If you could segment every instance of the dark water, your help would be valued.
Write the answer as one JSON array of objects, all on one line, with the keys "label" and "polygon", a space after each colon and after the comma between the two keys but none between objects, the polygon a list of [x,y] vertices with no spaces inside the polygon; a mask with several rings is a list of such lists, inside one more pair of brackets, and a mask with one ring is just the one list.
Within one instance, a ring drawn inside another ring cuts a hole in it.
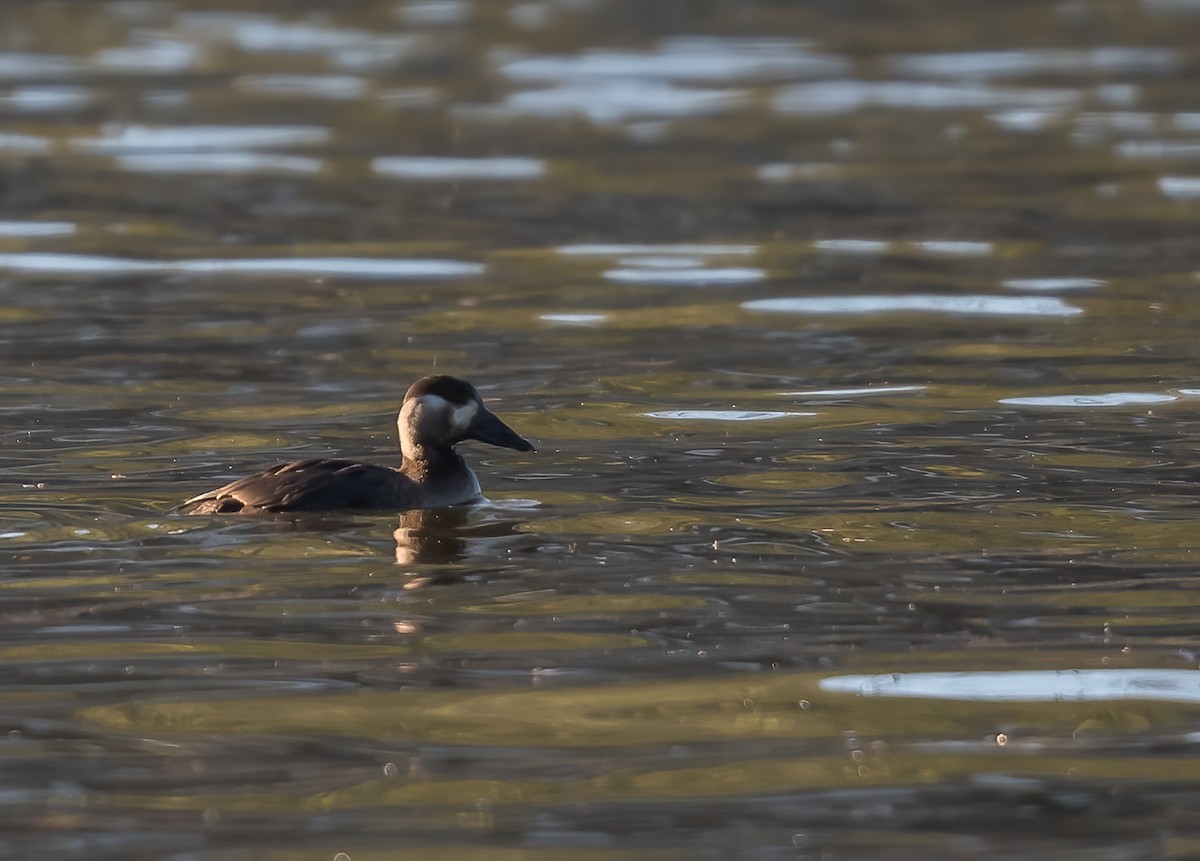
[{"label": "dark water", "polygon": [[[1189,0],[1041,3],[644,3],[567,0],[316,3],[133,2],[6,3],[0,10],[0,390],[3,496],[0,502],[0,856],[17,859],[851,859],[1179,859],[1200,857],[1200,592],[1196,591],[1200,165],[1200,5]],[[470,510],[314,519],[188,518],[169,511],[183,498],[280,460],[331,453],[395,462],[394,414],[405,386],[430,369],[468,377],[539,453],[467,447],[491,502]]]}]

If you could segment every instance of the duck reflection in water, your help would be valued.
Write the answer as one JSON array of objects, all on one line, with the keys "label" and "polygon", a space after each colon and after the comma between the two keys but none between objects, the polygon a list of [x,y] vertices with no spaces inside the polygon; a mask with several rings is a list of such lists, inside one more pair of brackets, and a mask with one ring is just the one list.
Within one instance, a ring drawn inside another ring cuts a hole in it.
[{"label": "duck reflection in water", "polygon": [[[468,522],[468,509],[463,507],[436,509],[416,509],[400,513],[398,526],[394,531],[396,564],[401,565],[453,563],[463,559],[467,553],[466,529]],[[411,588],[431,582],[430,578],[414,576],[404,588]]]},{"label": "duck reflection in water", "polygon": [[534,451],[534,447],[486,408],[473,385],[451,376],[437,375],[419,379],[407,390],[397,421],[402,458],[401,467],[393,468],[339,459],[314,459],[285,463],[185,501],[180,508],[192,507],[190,514],[365,511],[404,511],[450,507],[482,498],[478,478],[455,448],[458,443],[471,439],[523,452]]},{"label": "duck reflection in water", "polygon": [[[458,506],[444,509],[420,509],[402,512],[393,535],[395,542],[395,563],[402,566],[423,565],[438,566],[439,570],[425,568],[418,572],[407,572],[405,588],[409,589],[432,583],[456,582],[468,577],[489,576],[502,570],[511,553],[530,548],[530,536],[523,533],[521,528],[525,521],[510,508]],[[469,558],[474,562],[465,568],[455,565]]]}]

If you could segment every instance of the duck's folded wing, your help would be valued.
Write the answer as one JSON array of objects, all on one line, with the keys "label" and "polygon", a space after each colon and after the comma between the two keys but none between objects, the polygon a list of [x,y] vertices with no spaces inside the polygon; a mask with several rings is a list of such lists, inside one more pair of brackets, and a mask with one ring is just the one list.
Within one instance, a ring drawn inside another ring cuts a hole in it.
[{"label": "duck's folded wing", "polygon": [[348,460],[314,459],[281,464],[261,473],[238,480],[215,490],[194,497],[181,504],[181,508],[195,507],[189,513],[198,514],[252,512],[317,511],[343,509],[384,509],[393,507],[398,494],[397,485],[405,480],[394,470]]}]

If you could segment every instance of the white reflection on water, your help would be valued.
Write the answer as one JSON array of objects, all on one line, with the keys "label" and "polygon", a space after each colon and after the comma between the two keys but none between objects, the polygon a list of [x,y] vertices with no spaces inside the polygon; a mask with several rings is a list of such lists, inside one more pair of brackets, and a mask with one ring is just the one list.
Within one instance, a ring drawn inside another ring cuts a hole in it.
[{"label": "white reflection on water", "polygon": [[39,253],[0,254],[0,270],[53,274],[133,274],[137,273],[170,274],[234,274],[328,276],[371,279],[378,278],[423,279],[471,277],[482,274],[487,268],[482,264],[439,259],[310,258],[195,259],[175,261],[157,261],[82,255]]},{"label": "white reflection on water", "polygon": [[827,179],[835,177],[839,170],[838,166],[822,162],[810,162],[808,163],[775,163],[760,165],[756,172],[758,179],[767,182],[783,182],[808,179]]},{"label": "white reflection on water", "polygon": [[738,256],[756,254],[759,246],[753,245],[688,244],[580,244],[561,246],[556,249],[558,254],[569,256],[609,256],[618,257],[624,255],[675,255]]},{"label": "white reflection on water", "polygon": [[485,265],[452,260],[428,259],[313,258],[296,258],[292,259],[236,259],[232,260],[210,259],[186,260],[171,264],[172,270],[182,272],[323,275],[370,278],[451,278],[481,275],[486,269]]},{"label": "white reflection on water", "polygon": [[95,54],[92,61],[95,66],[108,70],[165,73],[176,73],[189,70],[196,61],[200,49],[194,43],[168,39],[155,39],[146,43],[103,49]]},{"label": "white reflection on water", "polygon": [[534,116],[553,117],[582,116],[597,124],[611,124],[634,118],[651,117],[671,118],[710,115],[728,111],[748,102],[748,93],[721,89],[685,87],[663,82],[639,80],[592,80],[567,82],[555,86],[511,93],[503,99],[502,109],[514,113]]},{"label": "white reflection on water", "polygon": [[671,118],[712,115],[750,104],[749,91],[711,87],[715,84],[740,85],[846,74],[850,64],[841,57],[811,53],[801,42],[779,39],[681,37],[662,40],[653,51],[598,49],[575,55],[513,56],[511,52],[494,52],[493,63],[500,74],[524,89],[507,95],[500,108],[514,113],[543,116],[585,116],[596,124],[609,124],[637,118]]},{"label": "white reflection on water", "polygon": [[991,242],[930,240],[911,243],[916,248],[927,253],[945,256],[986,256],[992,253],[994,246]]},{"label": "white reflection on water", "polygon": [[374,158],[371,163],[372,170],[377,174],[408,179],[427,180],[520,180],[538,178],[545,174],[545,163],[540,159],[517,157],[468,158],[402,156]]},{"label": "white reflection on water", "polygon": [[688,285],[752,283],[765,279],[766,273],[763,269],[741,267],[721,268],[674,268],[651,267],[647,268],[618,268],[605,271],[604,278],[610,281],[625,283]]},{"label": "white reflection on water", "polygon": [[596,325],[607,320],[610,315],[598,313],[548,313],[539,315],[538,319],[548,323],[568,325]]},{"label": "white reflection on water", "polygon": [[1156,140],[1133,140],[1121,142],[1114,147],[1115,151],[1122,157],[1134,159],[1157,159],[1192,158],[1200,156],[1200,141],[1194,140]]},{"label": "white reflection on water", "polygon": [[1114,393],[1080,394],[1003,398],[1000,403],[1012,405],[1062,408],[1085,407],[1114,407],[1127,405],[1156,404],[1170,402],[1176,400],[1177,396],[1160,393],[1140,392],[1115,392]]},{"label": "white reflection on water", "polygon": [[699,257],[681,255],[677,256],[661,255],[627,256],[619,258],[618,262],[621,267],[651,269],[683,269],[698,268],[704,266],[704,260]]},{"label": "white reflection on water", "polygon": [[890,312],[927,312],[972,315],[1003,316],[1048,316],[1057,317],[1072,316],[1083,313],[1082,309],[1065,303],[1058,298],[1028,297],[1009,297],[982,295],[952,295],[913,294],[909,295],[874,295],[797,297],[756,300],[743,303],[742,308],[754,311],[812,314],[874,314]]},{"label": "white reflection on water", "polygon": [[399,7],[398,14],[404,23],[419,26],[444,26],[465,22],[469,17],[471,7],[463,0],[419,0],[419,2],[408,2]]},{"label": "white reflection on water", "polygon": [[685,409],[679,410],[656,411],[641,414],[646,417],[674,420],[715,421],[728,422],[751,422],[817,415],[817,413],[805,412],[724,410]]},{"label": "white reflection on water", "polygon": [[813,242],[814,249],[825,252],[852,254],[866,254],[871,255],[885,253],[890,246],[890,242],[873,240],[849,239],[827,239]]},{"label": "white reflection on water", "polygon": [[844,58],[812,53],[801,43],[782,39],[678,37],[662,40],[655,50],[642,52],[605,49],[592,50],[576,55],[555,55],[504,60],[498,63],[498,71],[510,80],[527,83],[552,83],[581,78],[652,79],[684,82],[735,83],[831,76],[845,73],[849,66]]},{"label": "white reflection on water", "polygon": [[38,113],[64,111],[79,107],[88,103],[93,99],[93,94],[85,88],[74,86],[40,86],[31,85],[12,88],[8,93],[0,95],[0,108],[23,113]]},{"label": "white reflection on water", "polygon": [[1107,283],[1102,279],[1075,277],[1041,277],[1043,278],[1009,279],[1002,282],[1002,286],[1012,289],[1033,292],[1051,292],[1069,290],[1082,290],[1098,288]]},{"label": "white reflection on water", "polygon": [[51,148],[50,141],[44,138],[32,135],[13,133],[0,133],[0,153],[39,154],[49,152]]},{"label": "white reflection on water", "polygon": [[1080,114],[1075,120],[1075,133],[1072,138],[1077,141],[1090,141],[1112,132],[1131,134],[1147,134],[1153,132],[1157,126],[1158,120],[1156,115],[1144,112],[1128,111],[1091,111]]},{"label": "white reflection on water", "polygon": [[381,35],[371,32],[339,29],[305,22],[284,22],[270,16],[251,13],[223,12],[190,12],[178,16],[177,27],[200,38],[231,43],[246,51],[255,53],[322,54],[336,68],[347,70],[363,70],[381,67],[407,57],[428,40],[419,34],[394,34]]},{"label": "white reflection on water", "polygon": [[71,141],[72,148],[83,151],[106,154],[146,151],[171,151],[232,150],[320,144],[326,143],[332,137],[329,129],[313,126],[225,126],[207,125],[156,127],[112,124],[104,126],[100,137],[76,138]]},{"label": "white reflection on water", "polygon": [[366,79],[357,76],[349,75],[262,74],[241,76],[234,81],[234,88],[240,91],[265,96],[287,96],[301,98],[321,98],[333,100],[352,100],[362,98],[366,93],[368,88]]},{"label": "white reflection on water", "polygon": [[73,77],[82,70],[82,64],[74,58],[60,55],[0,52],[0,80],[22,80]]},{"label": "white reflection on water", "polygon": [[794,397],[827,396],[837,397],[920,392],[928,387],[921,385],[908,385],[886,386],[862,387],[783,392],[777,393],[781,396]]},{"label": "white reflection on water", "polygon": [[1178,200],[1191,200],[1200,199],[1200,177],[1187,177],[1169,176],[1158,179],[1158,186],[1165,196]]},{"label": "white reflection on water", "polygon": [[240,152],[222,152],[218,153],[143,153],[119,156],[115,161],[121,169],[134,172],[178,174],[225,174],[286,173],[315,174],[320,172],[323,163],[320,159],[304,157]]},{"label": "white reflection on water", "polygon": [[925,698],[981,702],[1042,702],[1132,700],[1151,700],[1177,702],[1200,702],[1200,671],[1160,669],[1098,669],[1094,670],[953,672],[905,673],[829,677],[820,681],[819,686],[823,691],[871,696]]},{"label": "white reflection on water", "polygon": [[1017,108],[1010,110],[997,111],[988,114],[988,119],[1007,131],[1022,133],[1031,133],[1040,131],[1047,128],[1063,116],[1063,112],[1058,110],[1032,109]]},{"label": "white reflection on water", "polygon": [[68,222],[4,221],[0,221],[0,237],[19,237],[26,238],[71,235],[76,232],[76,224]]},{"label": "white reflection on water", "polygon": [[892,59],[889,64],[894,71],[903,74],[961,79],[1018,76],[1046,72],[1078,73],[1083,72],[1160,72],[1175,69],[1182,60],[1180,52],[1170,49],[1114,47],[1102,47],[1089,50],[1073,50],[1059,49],[987,51],[899,56]]},{"label": "white reflection on water", "polygon": [[871,107],[947,110],[1006,108],[1067,108],[1077,106],[1081,95],[1075,90],[1036,88],[994,88],[979,84],[944,84],[896,81],[837,80],[792,86],[779,91],[774,101],[775,108],[782,113],[813,114],[845,113]]}]

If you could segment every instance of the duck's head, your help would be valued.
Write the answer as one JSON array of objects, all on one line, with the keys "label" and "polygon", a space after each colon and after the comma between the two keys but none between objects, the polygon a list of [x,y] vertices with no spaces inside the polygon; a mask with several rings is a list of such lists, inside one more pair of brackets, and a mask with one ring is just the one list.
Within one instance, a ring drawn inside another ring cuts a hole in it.
[{"label": "duck's head", "polygon": [[422,378],[412,384],[406,393],[398,419],[398,426],[402,452],[406,458],[416,458],[420,447],[445,449],[465,440],[472,439],[520,451],[533,451],[534,447],[486,408],[475,388],[465,381],[450,376],[436,375]]}]

